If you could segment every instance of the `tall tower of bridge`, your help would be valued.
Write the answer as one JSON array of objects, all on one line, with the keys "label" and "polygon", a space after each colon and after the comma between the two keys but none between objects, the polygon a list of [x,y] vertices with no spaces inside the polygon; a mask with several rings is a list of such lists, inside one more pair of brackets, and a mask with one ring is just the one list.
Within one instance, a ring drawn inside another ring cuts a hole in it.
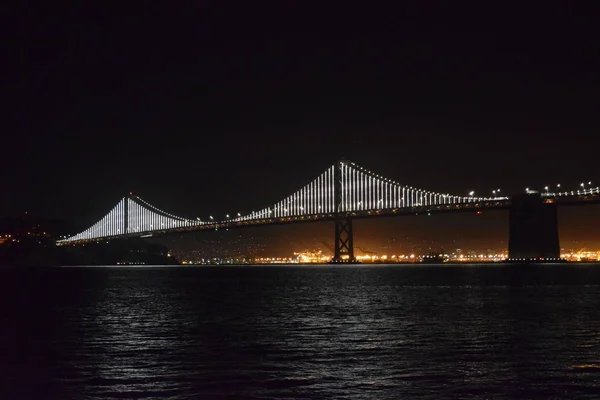
[{"label": "tall tower of bridge", "polygon": [[334,256],[331,263],[356,263],[357,261],[354,255],[353,238],[352,219],[343,212],[345,210],[344,203],[345,202],[343,185],[344,175],[344,166],[349,162],[341,160],[336,163],[334,171],[335,225],[335,231]]}]

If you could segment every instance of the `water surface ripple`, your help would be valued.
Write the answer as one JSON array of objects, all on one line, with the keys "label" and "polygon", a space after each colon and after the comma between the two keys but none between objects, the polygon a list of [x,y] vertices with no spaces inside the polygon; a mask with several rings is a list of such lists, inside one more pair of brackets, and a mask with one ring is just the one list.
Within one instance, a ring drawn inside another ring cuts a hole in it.
[{"label": "water surface ripple", "polygon": [[600,392],[600,265],[492,266],[359,266],[163,267],[1,269],[0,296],[0,398],[15,399],[214,399],[305,399],[492,398],[597,399]]}]

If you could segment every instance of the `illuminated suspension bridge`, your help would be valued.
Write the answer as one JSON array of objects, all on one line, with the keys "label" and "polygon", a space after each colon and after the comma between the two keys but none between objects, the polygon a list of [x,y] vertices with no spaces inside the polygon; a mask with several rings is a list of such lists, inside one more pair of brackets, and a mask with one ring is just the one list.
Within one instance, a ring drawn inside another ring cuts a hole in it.
[{"label": "illuminated suspension bridge", "polygon": [[[131,195],[120,200],[114,208],[99,221],[82,232],[57,242],[57,245],[78,244],[127,237],[146,237],[172,233],[248,226],[317,221],[335,221],[335,250],[334,261],[354,260],[353,247],[352,219],[380,216],[425,214],[490,209],[510,209],[511,197],[482,197],[451,195],[403,185],[367,170],[350,161],[339,161],[299,190],[285,198],[261,210],[216,221],[212,219],[205,221],[180,217],[160,210],[137,196]],[[591,196],[595,202],[598,198],[599,188],[588,188],[576,192],[546,193],[538,196],[548,203],[552,203],[560,199],[580,201],[581,196]]]}]

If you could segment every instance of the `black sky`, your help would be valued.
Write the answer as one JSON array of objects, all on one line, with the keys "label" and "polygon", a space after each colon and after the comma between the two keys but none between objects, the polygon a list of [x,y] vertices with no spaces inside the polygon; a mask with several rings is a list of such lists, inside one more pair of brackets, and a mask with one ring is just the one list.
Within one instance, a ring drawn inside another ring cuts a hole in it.
[{"label": "black sky", "polygon": [[8,22],[2,29],[6,49],[1,91],[4,98],[2,140],[4,188],[0,197],[0,214],[10,215],[26,211],[66,219],[99,217],[131,189],[160,208],[189,217],[248,211],[271,204],[305,184],[342,156],[405,184],[459,194],[473,189],[482,194],[500,186],[506,193],[554,183],[574,186],[583,180],[600,180],[598,165],[599,95],[598,12],[572,2],[545,2],[529,9],[485,2],[478,7],[435,6],[432,2],[422,9],[400,7],[384,8],[362,2],[357,9],[345,4],[312,7],[291,1],[259,6],[252,2],[196,2],[184,6],[161,2],[140,7],[122,3],[112,8],[101,2],[82,2],[69,8],[54,2],[41,6],[23,5],[3,11]]}]

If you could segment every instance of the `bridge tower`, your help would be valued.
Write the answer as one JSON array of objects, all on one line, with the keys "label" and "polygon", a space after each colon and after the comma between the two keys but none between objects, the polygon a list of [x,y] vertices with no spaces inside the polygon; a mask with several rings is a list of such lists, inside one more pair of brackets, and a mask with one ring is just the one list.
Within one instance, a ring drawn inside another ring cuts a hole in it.
[{"label": "bridge tower", "polygon": [[134,193],[130,192],[129,191],[129,195],[125,197],[124,205],[123,220],[124,218],[123,227],[124,231],[123,229],[124,234],[127,234],[129,231],[129,225],[128,227],[129,221],[129,199],[132,199]]},{"label": "bridge tower", "polygon": [[345,160],[341,160],[336,163],[334,171],[334,188],[335,210],[336,215],[335,220],[335,232],[334,255],[331,263],[356,263],[357,261],[354,255],[352,218],[346,215],[344,206],[343,179],[343,167],[346,162]]},{"label": "bridge tower", "polygon": [[560,258],[560,249],[558,229],[557,206],[553,203],[546,203],[538,192],[511,197],[511,204],[509,213],[509,260],[528,260],[544,258]]}]

